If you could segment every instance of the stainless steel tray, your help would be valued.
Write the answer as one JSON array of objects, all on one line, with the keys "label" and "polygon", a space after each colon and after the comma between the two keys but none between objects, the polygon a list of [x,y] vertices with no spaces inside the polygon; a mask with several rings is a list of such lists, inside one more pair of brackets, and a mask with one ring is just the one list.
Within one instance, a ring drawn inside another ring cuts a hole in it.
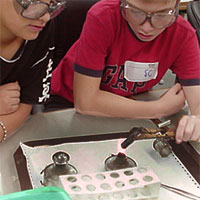
[{"label": "stainless steel tray", "polygon": [[[177,145],[173,142],[171,143],[174,150],[173,154],[167,158],[161,158],[159,154],[152,149],[152,140],[147,140],[145,141],[138,141],[128,148],[127,154],[134,159],[135,159],[139,166],[146,166],[152,169],[159,177],[162,183],[183,189],[195,194],[200,194],[198,179],[199,175],[199,165],[194,161],[192,156],[183,148],[183,145]],[[107,134],[91,136],[84,136],[80,138],[73,138],[57,139],[42,141],[34,141],[27,143],[30,146],[37,146],[29,151],[40,151],[40,153],[45,152],[45,155],[48,159],[40,166],[44,167],[51,162],[51,154],[59,149],[67,151],[71,156],[70,163],[77,167],[80,173],[85,173],[100,172],[104,170],[104,160],[112,153],[116,153],[116,149],[118,138],[123,137],[127,137],[128,133],[116,133],[114,134]],[[33,180],[31,185],[30,176],[31,170],[27,170],[26,160],[21,151],[20,147],[15,155],[16,164],[21,185],[23,190],[24,185],[31,187],[34,183],[36,188],[39,186],[36,180]],[[159,200],[180,200],[184,200],[185,198],[161,188],[160,193]],[[26,179],[22,180],[20,170],[23,170],[23,167],[27,173],[27,174],[23,172],[23,177],[25,174]],[[39,147],[39,145],[46,145],[49,144],[51,145],[56,144],[60,144],[57,146],[43,146]],[[41,176],[39,174],[35,175],[31,173],[33,179],[37,176]],[[186,158],[189,164],[188,164],[181,158]],[[196,174],[195,178],[191,173]],[[60,145],[63,141],[65,144]]]}]

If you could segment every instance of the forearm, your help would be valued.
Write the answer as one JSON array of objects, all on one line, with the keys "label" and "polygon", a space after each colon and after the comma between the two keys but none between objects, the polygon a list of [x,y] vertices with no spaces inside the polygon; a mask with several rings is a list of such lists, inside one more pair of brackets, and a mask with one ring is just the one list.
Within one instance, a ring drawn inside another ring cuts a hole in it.
[{"label": "forearm", "polygon": [[[5,128],[6,128],[7,134],[8,135],[12,133],[18,128],[20,127],[30,114],[32,107],[32,105],[24,104],[20,104],[20,105],[17,111],[13,113],[5,115],[1,115],[0,117],[0,121],[4,124]],[[3,129],[4,128],[0,127],[0,140],[1,140],[4,134]]]},{"label": "forearm", "polygon": [[188,102],[189,108],[192,115],[199,116],[200,118],[200,86],[186,86],[188,87],[184,87],[184,93],[185,91],[186,98]]},{"label": "forearm", "polygon": [[199,119],[200,117],[200,102],[199,104],[196,108],[196,109],[191,111],[191,114],[197,116]]},{"label": "forearm", "polygon": [[126,98],[113,93],[112,93],[99,89],[101,80],[101,78],[96,78],[83,75],[75,72],[74,81],[74,104],[77,111],[83,114],[103,116],[117,117],[128,118],[158,118],[172,114],[178,112],[184,104],[185,98],[180,84],[177,84],[168,90],[162,97],[157,100],[153,101],[138,101]]},{"label": "forearm", "polygon": [[193,106],[189,106],[190,108],[191,114],[196,116],[200,118],[200,103],[197,105],[196,106],[194,109]]},{"label": "forearm", "polygon": [[158,118],[163,116],[163,112],[160,108],[158,100],[156,101],[138,101],[126,98],[118,95],[103,91],[99,90],[93,97],[86,95],[88,97],[80,98],[76,97],[75,103],[75,107],[77,111],[83,114],[101,116],[115,117],[130,118]]}]

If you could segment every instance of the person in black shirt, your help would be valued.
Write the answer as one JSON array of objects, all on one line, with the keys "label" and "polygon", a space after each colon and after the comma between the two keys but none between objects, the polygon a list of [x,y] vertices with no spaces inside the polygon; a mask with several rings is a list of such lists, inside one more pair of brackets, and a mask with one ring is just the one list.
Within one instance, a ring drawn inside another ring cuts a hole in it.
[{"label": "person in black shirt", "polygon": [[22,125],[24,121],[30,114],[33,104],[43,103],[48,99],[49,95],[50,80],[53,62],[54,40],[54,21],[51,19],[58,15],[64,8],[67,0],[0,0],[0,142],[3,142],[6,138],[6,136],[13,132]]}]

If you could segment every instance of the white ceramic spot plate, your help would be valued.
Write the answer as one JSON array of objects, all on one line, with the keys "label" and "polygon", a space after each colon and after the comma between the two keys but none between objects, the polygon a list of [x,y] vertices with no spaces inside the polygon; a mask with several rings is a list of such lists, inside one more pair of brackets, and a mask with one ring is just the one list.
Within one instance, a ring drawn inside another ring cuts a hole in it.
[{"label": "white ceramic spot plate", "polygon": [[145,200],[148,199],[157,199],[159,194],[160,185],[160,181],[158,177],[154,173],[152,170],[142,167],[137,167],[133,168],[130,168],[118,170],[114,170],[109,172],[102,172],[86,174],[66,175],[60,177],[61,186],[67,191],[73,200],[112,200],[121,199],[125,200],[132,199],[136,200],[141,199]]}]

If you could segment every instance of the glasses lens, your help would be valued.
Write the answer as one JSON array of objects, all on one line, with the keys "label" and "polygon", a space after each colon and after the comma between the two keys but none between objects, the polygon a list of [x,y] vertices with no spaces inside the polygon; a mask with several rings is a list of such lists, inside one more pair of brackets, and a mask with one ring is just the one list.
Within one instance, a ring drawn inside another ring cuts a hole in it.
[{"label": "glasses lens", "polygon": [[64,9],[65,7],[65,2],[64,4],[55,6],[50,9],[49,14],[50,12],[51,19],[55,17],[61,13]]},{"label": "glasses lens", "polygon": [[174,22],[176,17],[173,15],[161,13],[157,13],[157,14],[152,15],[151,20],[152,25],[156,28],[163,28],[168,26]]},{"label": "glasses lens", "polygon": [[43,3],[39,3],[35,2],[36,3],[31,3],[27,8],[23,10],[22,15],[24,17],[30,19],[37,19],[41,17],[41,16],[45,14],[48,9],[48,5]]},{"label": "glasses lens", "polygon": [[145,21],[146,17],[146,13],[141,11],[142,10],[139,10],[135,8],[131,8],[127,10],[127,15],[131,18],[133,23],[137,24],[141,24]]},{"label": "glasses lens", "polygon": [[176,8],[173,10],[169,10],[168,12],[156,13],[148,13],[148,14],[145,12],[132,6],[131,7],[128,3],[124,5],[123,4],[123,9],[124,9],[122,13],[126,20],[131,20],[131,23],[139,25],[141,25],[146,21],[144,20],[150,19],[151,21],[151,25],[155,28],[164,28],[169,26],[173,23],[175,22],[177,16],[176,12]]}]

